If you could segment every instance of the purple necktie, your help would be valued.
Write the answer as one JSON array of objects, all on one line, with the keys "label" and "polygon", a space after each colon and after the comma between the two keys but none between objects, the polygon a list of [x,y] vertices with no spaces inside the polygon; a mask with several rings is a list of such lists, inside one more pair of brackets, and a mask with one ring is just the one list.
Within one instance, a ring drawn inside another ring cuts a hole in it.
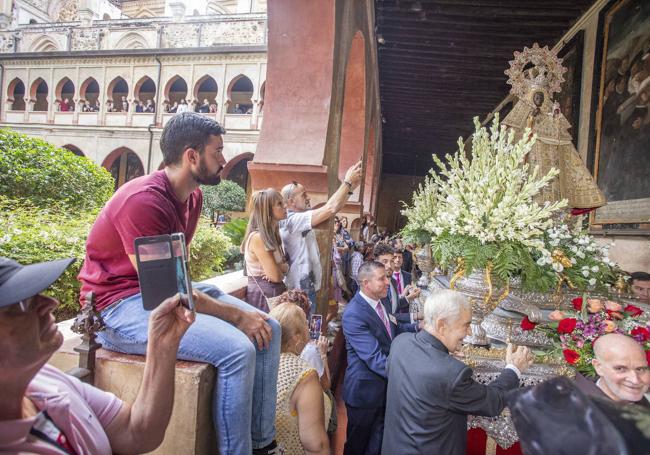
[{"label": "purple necktie", "polygon": [[381,302],[377,302],[376,307],[376,311],[383,323],[387,331],[389,338],[392,338],[391,333],[390,326],[388,322],[388,321],[384,315],[384,313]]},{"label": "purple necktie", "polygon": [[398,295],[401,295],[402,293],[402,286],[400,276],[401,275],[400,272],[397,272],[393,274],[395,278],[397,283],[397,289]]}]

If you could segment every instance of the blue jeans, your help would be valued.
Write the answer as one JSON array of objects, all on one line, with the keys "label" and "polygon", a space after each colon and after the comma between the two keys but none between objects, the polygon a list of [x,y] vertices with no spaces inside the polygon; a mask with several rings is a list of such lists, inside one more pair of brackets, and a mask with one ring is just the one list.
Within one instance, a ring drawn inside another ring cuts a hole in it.
[{"label": "blue jeans", "polygon": [[[270,348],[261,350],[242,332],[229,323],[213,316],[197,313],[195,322],[191,325],[181,341],[178,353],[178,359],[208,363],[216,366],[217,374],[212,406],[213,418],[220,454],[251,454],[253,448],[261,448],[271,443],[275,437],[275,419],[277,384],[280,353],[281,329],[276,320],[268,320],[273,331]],[[105,309],[102,314],[107,327],[99,334],[99,340],[106,349],[131,354],[145,355],[146,351],[149,312],[143,309],[141,295],[137,294]],[[259,311],[246,303],[222,292],[217,287],[193,282],[193,288],[201,291],[222,302],[247,311]]]}]

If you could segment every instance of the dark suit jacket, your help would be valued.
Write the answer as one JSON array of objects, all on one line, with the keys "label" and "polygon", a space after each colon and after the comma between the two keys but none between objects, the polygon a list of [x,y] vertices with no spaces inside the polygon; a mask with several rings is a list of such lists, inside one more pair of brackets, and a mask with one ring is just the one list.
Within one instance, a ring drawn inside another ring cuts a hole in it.
[{"label": "dark suit jacket", "polygon": [[472,369],[450,355],[442,343],[423,329],[416,334],[404,334],[394,339],[388,362],[388,387],[382,453],[388,455],[433,454],[456,455],[465,454],[467,441],[467,414],[491,416],[499,415],[505,405],[505,395],[508,390],[518,387],[519,383],[516,373],[509,369],[504,369],[500,376],[487,386],[472,380]]},{"label": "dark suit jacket", "polygon": [[[385,326],[376,312],[358,292],[347,305],[342,318],[343,332],[346,340],[347,360],[347,367],[344,380],[343,397],[345,403],[351,406],[363,408],[376,408],[385,406],[386,386],[386,363],[392,340],[399,333],[405,331],[415,331],[415,324],[403,324],[390,322],[392,338],[388,336]],[[391,313],[384,304],[386,314]]]},{"label": "dark suit jacket", "polygon": [[[404,297],[399,297],[397,290],[397,283],[393,276],[390,277],[390,288],[384,303],[388,306],[389,310],[396,318],[400,323],[410,323],[409,301]],[[411,283],[411,274],[402,271],[402,288]],[[393,299],[397,300],[396,305],[393,305]],[[394,312],[392,311],[393,307],[397,308]]]}]

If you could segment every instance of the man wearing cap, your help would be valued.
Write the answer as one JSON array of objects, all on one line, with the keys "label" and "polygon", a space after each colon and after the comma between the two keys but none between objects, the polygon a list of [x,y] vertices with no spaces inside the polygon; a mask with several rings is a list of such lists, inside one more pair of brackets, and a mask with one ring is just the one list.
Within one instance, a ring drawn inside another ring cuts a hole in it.
[{"label": "man wearing cap", "polygon": [[285,220],[280,221],[280,233],[284,249],[289,259],[290,268],[284,281],[288,289],[300,289],[306,292],[311,303],[311,315],[316,311],[316,294],[321,287],[322,275],[320,254],[316,238],[312,229],[332,219],[344,206],[349,198],[360,184],[362,177],[362,163],[361,160],[349,168],[346,173],[343,181],[335,192],[323,206],[317,209],[311,209],[311,202],[308,194],[304,186],[296,181],[284,186],[280,191],[287,206],[288,215]]},{"label": "man wearing cap", "polygon": [[162,443],[173,407],[175,360],[180,340],[194,319],[193,313],[182,307],[178,296],[167,299],[151,313],[149,328],[150,347],[148,351],[142,383],[133,404],[124,403],[114,395],[100,390],[60,371],[46,363],[63,342],[63,336],[57,329],[52,312],[58,303],[55,299],[40,294],[58,278],[74,260],[67,259],[24,266],[5,258],[0,258],[0,398],[0,453],[85,454],[139,453],[152,451]]}]

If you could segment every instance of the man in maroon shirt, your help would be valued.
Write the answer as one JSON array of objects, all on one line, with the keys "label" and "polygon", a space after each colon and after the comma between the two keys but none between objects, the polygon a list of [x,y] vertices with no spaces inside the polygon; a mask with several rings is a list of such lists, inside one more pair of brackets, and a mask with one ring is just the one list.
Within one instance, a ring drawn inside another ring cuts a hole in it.
[{"label": "man in maroon shirt", "polygon": [[[146,351],[148,312],[143,307],[139,288],[133,241],[138,237],[184,232],[189,247],[201,213],[202,199],[200,184],[218,184],[224,164],[222,135],[226,132],[216,121],[196,113],[181,113],[168,122],[161,135],[160,144],[164,159],[164,169],[128,182],[120,188],[102,210],[92,228],[87,241],[87,253],[79,278],[82,283],[81,296],[92,290],[107,327],[99,337],[104,347],[121,352],[144,355]],[[193,284],[197,314],[196,321],[180,342],[178,359],[211,363],[218,369],[213,400],[213,418],[220,452],[229,454],[274,453],[276,388],[280,350],[280,329],[278,323],[246,303],[224,293],[215,287],[202,284]]]}]

